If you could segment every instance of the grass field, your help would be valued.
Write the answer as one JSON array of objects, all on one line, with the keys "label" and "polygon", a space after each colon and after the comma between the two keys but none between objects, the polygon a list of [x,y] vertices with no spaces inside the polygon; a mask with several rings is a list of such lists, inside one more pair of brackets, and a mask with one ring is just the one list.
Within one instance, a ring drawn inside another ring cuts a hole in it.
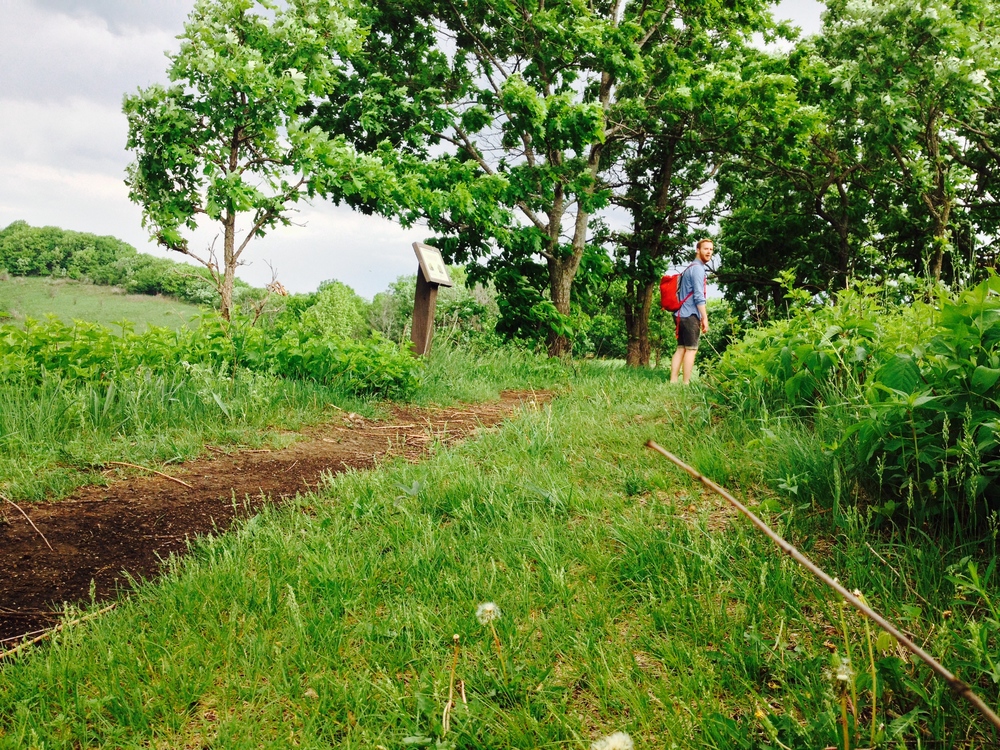
[{"label": "grass field", "polygon": [[[344,474],[292,507],[268,511],[223,537],[204,539],[158,583],[143,584],[127,605],[58,636],[53,643],[0,665],[0,748],[587,748],[599,737],[627,731],[639,748],[842,748],[845,716],[851,748],[994,748],[997,739],[940,684],[863,624],[731,512],[642,446],[650,437],[740,490],[779,530],[949,662],[995,705],[998,688],[971,662],[969,640],[985,631],[989,610],[968,586],[958,560],[976,550],[940,549],[927,539],[874,533],[860,515],[832,533],[821,508],[770,489],[788,482],[779,458],[791,449],[749,440],[751,428],[716,412],[699,388],[670,387],[659,373],[573,366],[554,403],[419,464],[391,463],[373,472]],[[455,391],[485,391],[490,379],[467,360]],[[498,605],[500,618],[481,625],[475,613],[484,601]],[[431,383],[442,389],[445,371],[461,363],[452,355]]]},{"label": "grass field", "polygon": [[77,319],[112,327],[120,320],[130,320],[140,332],[151,326],[177,328],[190,321],[201,312],[200,308],[174,299],[144,295],[128,295],[112,287],[97,286],[68,279],[54,279],[47,277],[20,277],[10,276],[0,282],[0,314],[6,313],[7,317],[0,317],[0,322],[22,323],[25,318],[42,319],[50,313],[68,324]]}]

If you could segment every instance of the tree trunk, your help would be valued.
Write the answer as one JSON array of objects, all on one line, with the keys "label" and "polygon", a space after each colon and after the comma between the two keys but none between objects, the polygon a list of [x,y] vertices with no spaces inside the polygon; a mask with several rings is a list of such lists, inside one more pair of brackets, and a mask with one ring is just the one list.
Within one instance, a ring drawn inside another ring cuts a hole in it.
[{"label": "tree trunk", "polygon": [[649,337],[649,321],[656,284],[655,282],[638,283],[629,278],[624,305],[625,320],[627,336],[626,365],[632,367],[649,367],[651,348]]},{"label": "tree trunk", "polygon": [[939,282],[942,274],[944,254],[951,245],[950,212],[952,207],[952,200],[948,197],[946,189],[946,173],[941,170],[933,201],[936,205],[931,211],[934,222],[933,242],[934,248],[930,266],[930,272],[935,282]]},{"label": "tree trunk", "polygon": [[219,290],[220,294],[220,313],[224,320],[229,321],[231,318],[235,272],[235,226],[236,218],[235,213],[227,213],[224,220],[224,267],[222,273],[222,278]]},{"label": "tree trunk", "polygon": [[[548,260],[551,300],[559,313],[568,317],[570,313],[572,284],[582,256],[575,253],[565,258],[553,258]],[[548,341],[548,353],[550,357],[558,357],[569,356],[572,351],[572,343],[569,337],[554,331],[549,334]]]},{"label": "tree trunk", "polygon": [[940,281],[943,267],[943,259],[946,248],[950,246],[950,232],[946,224],[935,227],[933,242],[934,247],[929,270],[935,282]]}]

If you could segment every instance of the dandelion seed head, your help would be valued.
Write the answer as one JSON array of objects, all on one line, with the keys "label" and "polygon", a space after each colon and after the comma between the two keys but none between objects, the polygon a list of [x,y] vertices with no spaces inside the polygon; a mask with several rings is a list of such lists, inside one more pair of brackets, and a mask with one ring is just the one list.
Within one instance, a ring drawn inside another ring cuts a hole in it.
[{"label": "dandelion seed head", "polygon": [[838,681],[848,682],[852,679],[853,673],[849,659],[843,659],[837,664],[835,676]]},{"label": "dandelion seed head", "polygon": [[497,620],[501,617],[501,611],[498,605],[493,602],[484,602],[479,605],[476,610],[476,617],[480,624],[485,626]]},{"label": "dandelion seed head", "polygon": [[634,744],[632,738],[626,733],[620,731],[608,736],[595,741],[591,745],[590,750],[634,750]]}]

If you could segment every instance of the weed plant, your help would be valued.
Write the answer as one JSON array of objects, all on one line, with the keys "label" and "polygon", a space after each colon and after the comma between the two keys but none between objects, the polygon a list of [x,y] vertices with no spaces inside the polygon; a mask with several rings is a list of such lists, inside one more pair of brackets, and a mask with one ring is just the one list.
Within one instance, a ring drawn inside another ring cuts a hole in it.
[{"label": "weed plant", "polygon": [[[177,462],[197,457],[205,444],[255,446],[289,439],[278,433],[331,418],[330,405],[371,416],[378,415],[378,400],[357,395],[350,378],[332,378],[329,384],[231,366],[224,357],[200,356],[194,346],[182,351],[185,334],[156,329],[136,337],[126,329],[124,341],[105,328],[51,322],[27,328],[20,340],[28,342],[17,357],[7,354],[18,368],[0,383],[0,488],[14,500],[34,500],[61,496],[84,484],[107,481],[98,470],[110,460],[144,465]],[[516,348],[482,351],[444,345],[435,348],[411,397],[419,403],[496,400],[501,390],[538,388],[549,389],[565,386],[569,371],[564,364]],[[389,362],[413,372],[418,365],[410,359],[400,360],[393,349]],[[218,353],[232,352],[232,344],[220,337]],[[49,363],[31,374],[25,362]]]},{"label": "weed plant", "polygon": [[512,343],[489,346],[463,345],[444,339],[436,340],[421,375],[420,384],[411,397],[418,403],[448,403],[456,401],[477,402],[497,399],[501,390],[529,390],[534,389],[561,390],[568,385],[572,366],[560,360],[549,358]]},{"label": "weed plant", "polygon": [[[639,748],[766,748],[839,747],[855,747],[987,748],[999,739],[924,670],[853,617],[747,525],[642,446],[651,437],[719,480],[754,481],[765,457],[746,475],[738,465],[748,454],[774,454],[774,445],[747,446],[737,442],[747,433],[696,388],[670,387],[658,373],[578,365],[555,402],[420,464],[392,463],[372,472],[343,474],[292,507],[267,510],[229,534],[194,542],[191,557],[171,560],[161,582],[139,584],[137,594],[115,611],[56,636],[52,644],[0,664],[0,748],[216,748],[587,747],[597,738],[627,731]],[[756,487],[752,500],[779,530],[928,646],[996,705],[1000,699],[990,663],[996,661],[997,600],[993,571],[979,551],[881,541],[852,510],[835,538],[826,533],[823,514],[791,504],[770,509],[767,487]],[[502,614],[481,625],[476,607],[493,602]]]},{"label": "weed plant", "polygon": [[997,527],[1000,493],[996,483],[1000,461],[1000,424],[997,420],[997,399],[1000,394],[1000,278],[993,277],[972,289],[953,295],[938,290],[933,304],[917,303],[904,307],[888,307],[873,290],[847,290],[833,306],[798,308],[790,318],[751,333],[743,342],[730,348],[712,375],[719,401],[763,425],[776,417],[821,425],[827,438],[825,453],[837,462],[850,482],[860,484],[872,501],[871,510],[887,518],[905,517],[918,528],[926,525],[959,536]]}]

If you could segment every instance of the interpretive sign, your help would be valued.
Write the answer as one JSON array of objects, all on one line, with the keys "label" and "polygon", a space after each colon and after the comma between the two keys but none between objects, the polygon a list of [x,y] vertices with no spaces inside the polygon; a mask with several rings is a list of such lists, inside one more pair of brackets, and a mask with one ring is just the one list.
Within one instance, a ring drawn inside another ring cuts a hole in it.
[{"label": "interpretive sign", "polygon": [[419,262],[411,334],[414,354],[419,356],[429,353],[433,334],[433,326],[438,286],[452,287],[452,283],[439,249],[415,241],[413,246]]},{"label": "interpretive sign", "polygon": [[439,249],[416,241],[413,246],[426,282],[442,286],[451,287],[453,285]]}]

